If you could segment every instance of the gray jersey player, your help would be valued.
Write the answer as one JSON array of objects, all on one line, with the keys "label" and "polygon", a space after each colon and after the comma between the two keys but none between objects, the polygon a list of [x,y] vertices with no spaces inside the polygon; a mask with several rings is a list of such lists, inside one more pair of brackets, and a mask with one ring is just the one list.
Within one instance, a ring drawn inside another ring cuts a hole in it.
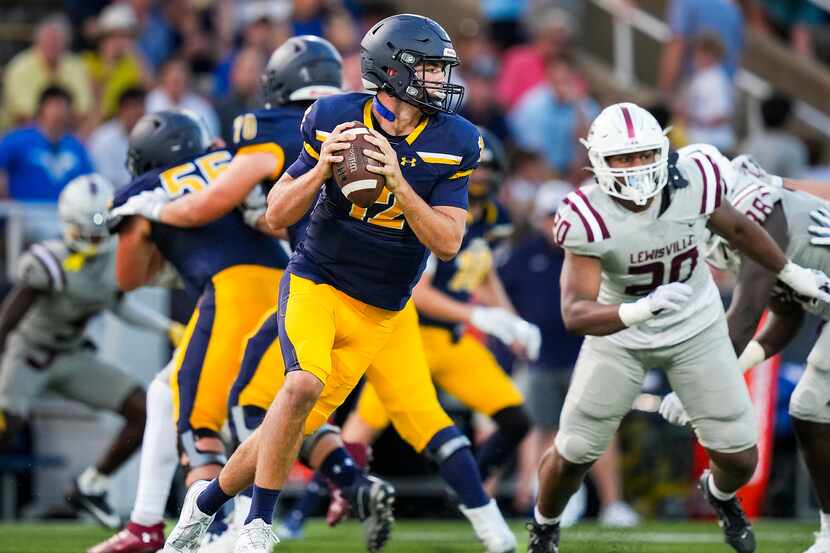
[{"label": "gray jersey player", "polygon": [[532,553],[557,552],[560,515],[571,494],[577,489],[589,467],[602,453],[639,392],[647,367],[662,366],[679,396],[685,401],[698,438],[710,454],[710,468],[701,479],[701,489],[722,522],[726,540],[737,552],[755,551],[754,536],[734,494],[750,478],[756,466],[756,426],[748,393],[740,375],[717,291],[703,260],[702,247],[708,229],[723,236],[803,295],[828,299],[827,278],[792,263],[762,229],[722,200],[730,183],[718,161],[702,154],[684,155],[669,152],[668,140],[652,115],[632,103],[609,106],[594,121],[585,142],[597,183],[570,193],[559,213],[554,236],[566,251],[561,280],[563,320],[571,332],[588,335],[582,347],[564,405],[555,445],[541,458],[540,491],[527,550]]},{"label": "gray jersey player", "polygon": [[[766,271],[756,262],[745,258],[721,237],[713,236],[708,242],[707,259],[716,268],[734,273],[737,277],[737,284],[727,314],[730,335],[736,351],[740,351],[739,366],[744,372],[782,350],[798,332],[805,312],[809,312],[826,320],[830,319],[830,305],[799,296]],[[830,208],[830,202],[806,193],[789,189],[802,187],[805,183],[767,175],[749,156],[738,156],[727,169],[734,172],[733,185],[728,192],[728,199],[736,209],[764,227],[791,259],[805,267],[830,273],[830,252],[824,239],[828,232],[825,214]],[[826,462],[830,457],[830,326],[825,323],[807,359],[807,367],[791,397],[789,410],[800,447],[816,488],[821,510],[821,531],[816,534],[816,541],[805,553],[830,553],[830,471]],[[661,405],[660,412],[669,422],[682,425],[688,423],[688,415],[676,394],[668,394]],[[752,339],[763,311],[768,308],[769,314],[764,327],[756,338]],[[715,156],[709,146],[693,145],[683,149]]]},{"label": "gray jersey player", "polygon": [[48,389],[97,409],[107,410],[124,416],[124,427],[96,465],[88,468],[72,483],[67,499],[74,507],[87,511],[106,527],[118,527],[121,521],[105,500],[110,475],[121,466],[140,445],[145,419],[145,396],[142,386],[134,377],[98,357],[94,345],[85,335],[86,322],[108,309],[131,324],[165,334],[178,327],[167,318],[126,302],[115,281],[115,250],[106,227],[107,212],[113,197],[112,187],[102,176],[93,174],[75,178],[61,193],[58,206],[64,238],[34,244],[20,259],[17,282],[0,309],[0,348],[3,354],[0,369],[0,445],[11,441],[41,392]]}]

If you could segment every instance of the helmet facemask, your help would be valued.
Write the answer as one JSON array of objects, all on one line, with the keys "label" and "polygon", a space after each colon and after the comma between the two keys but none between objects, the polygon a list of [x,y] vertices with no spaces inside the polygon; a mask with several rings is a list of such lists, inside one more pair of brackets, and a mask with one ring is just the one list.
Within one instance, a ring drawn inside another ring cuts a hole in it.
[{"label": "helmet facemask", "polygon": [[[440,111],[451,114],[456,112],[463,99],[464,93],[464,87],[460,85],[451,83],[452,68],[458,65],[458,60],[455,56],[449,57],[424,57],[419,54],[407,51],[401,51],[396,56],[398,60],[410,73],[410,77],[406,86],[401,95],[403,100],[419,107],[426,113],[433,113]],[[437,82],[427,79],[426,70],[429,64],[438,64],[442,66],[444,75],[443,81]]]},{"label": "helmet facemask", "polygon": [[71,250],[86,255],[94,255],[106,250],[113,244],[110,240],[111,235],[106,225],[107,213],[97,211],[89,214],[87,220],[83,221],[76,218],[62,221],[62,232],[64,241]]},{"label": "helmet facemask", "polygon": [[[595,177],[602,190],[611,196],[621,199],[630,201],[639,206],[645,205],[649,199],[657,195],[668,182],[668,155],[669,151],[668,140],[663,144],[656,144],[652,146],[638,146],[636,150],[613,152],[599,152],[595,150],[589,149],[589,157]],[[609,166],[607,159],[611,156],[641,152],[654,150],[654,161],[648,164],[626,167],[613,168]]]}]

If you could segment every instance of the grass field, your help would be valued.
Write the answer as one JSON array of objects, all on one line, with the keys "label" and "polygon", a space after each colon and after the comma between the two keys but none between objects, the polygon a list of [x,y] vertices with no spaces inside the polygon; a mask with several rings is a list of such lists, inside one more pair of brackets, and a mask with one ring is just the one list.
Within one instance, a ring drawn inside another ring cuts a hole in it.
[{"label": "grass field", "polygon": [[[564,531],[561,553],[585,552],[590,553],[731,553],[731,549],[722,543],[722,535],[714,522],[685,523],[647,523],[633,530],[609,530],[590,524],[584,524]],[[91,525],[59,523],[55,524],[22,524],[0,525],[0,553],[84,553],[87,548],[107,536],[107,532]],[[472,532],[464,522],[460,521],[400,521],[395,530],[392,540],[384,551],[388,553],[481,553],[484,549],[473,539]],[[314,523],[307,528],[305,540],[282,543],[274,550],[279,553],[320,552],[356,553],[364,551],[360,526],[352,522],[333,530],[328,529],[321,523]],[[759,521],[755,526],[759,542],[758,553],[803,553],[812,542],[812,533],[818,524]],[[520,523],[512,525],[520,539],[519,553],[524,552],[526,533]]]}]

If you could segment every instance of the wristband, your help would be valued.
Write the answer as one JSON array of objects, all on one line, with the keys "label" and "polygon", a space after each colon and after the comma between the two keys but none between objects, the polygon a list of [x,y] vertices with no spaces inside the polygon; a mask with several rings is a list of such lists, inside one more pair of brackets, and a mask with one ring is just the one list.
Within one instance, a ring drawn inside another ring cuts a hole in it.
[{"label": "wristband", "polygon": [[747,345],[741,354],[738,359],[738,366],[743,374],[753,367],[766,359],[766,353],[760,343],[752,339]]},{"label": "wristband", "polygon": [[620,304],[618,312],[619,318],[626,327],[630,327],[651,319],[654,315],[650,310],[648,302],[645,297],[639,301]]}]

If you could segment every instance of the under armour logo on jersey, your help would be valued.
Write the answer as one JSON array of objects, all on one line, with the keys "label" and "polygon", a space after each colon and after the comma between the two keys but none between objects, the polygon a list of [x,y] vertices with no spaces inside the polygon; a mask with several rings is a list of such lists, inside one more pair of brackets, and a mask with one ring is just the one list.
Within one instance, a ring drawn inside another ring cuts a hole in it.
[{"label": "under armour logo on jersey", "polygon": [[416,163],[416,158],[412,157],[413,158],[408,158],[405,156],[401,158],[400,162],[402,166],[404,166],[415,167]]}]

